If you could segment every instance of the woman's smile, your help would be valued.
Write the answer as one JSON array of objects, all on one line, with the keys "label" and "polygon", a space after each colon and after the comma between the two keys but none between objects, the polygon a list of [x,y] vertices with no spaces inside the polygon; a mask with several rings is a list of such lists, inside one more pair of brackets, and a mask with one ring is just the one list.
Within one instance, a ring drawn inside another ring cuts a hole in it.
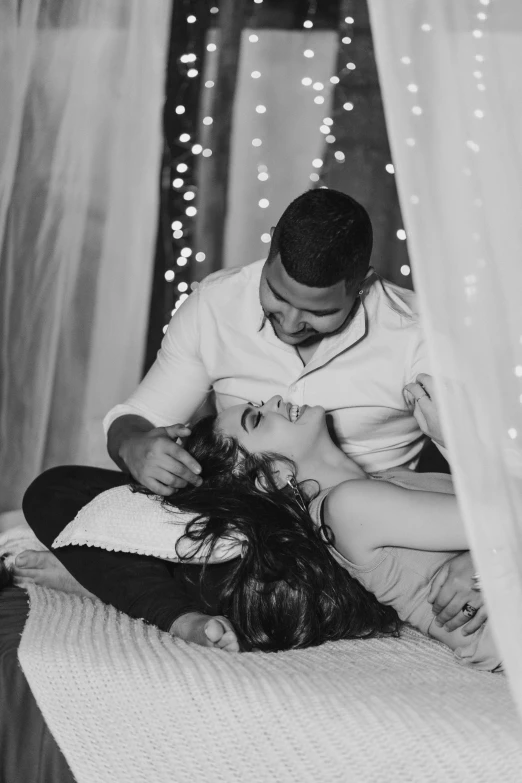
[{"label": "woman's smile", "polygon": [[296,405],[292,405],[289,403],[290,406],[289,411],[289,418],[292,423],[296,423],[296,421],[301,419],[308,407],[307,405],[300,406]]},{"label": "woman's smile", "polygon": [[233,406],[220,413],[218,419],[220,428],[224,434],[236,437],[245,448],[252,453],[267,451],[272,451],[284,454],[295,459],[310,453],[314,449],[318,437],[327,435],[324,409],[319,406],[298,405],[294,403],[283,401],[282,396],[278,395],[260,405],[249,404]]}]

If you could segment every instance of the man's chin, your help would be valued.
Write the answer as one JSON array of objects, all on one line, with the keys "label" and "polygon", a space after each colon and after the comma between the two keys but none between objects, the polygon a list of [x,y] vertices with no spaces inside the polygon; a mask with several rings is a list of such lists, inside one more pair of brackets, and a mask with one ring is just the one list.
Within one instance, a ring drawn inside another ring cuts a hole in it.
[{"label": "man's chin", "polygon": [[276,326],[274,329],[277,337],[284,343],[289,345],[306,347],[313,344],[319,340],[321,336],[315,333],[302,335],[300,334],[292,335],[288,335],[283,332]]},{"label": "man's chin", "polygon": [[278,338],[284,343],[288,345],[296,346],[298,345],[302,345],[304,341],[302,337],[296,336],[286,335],[282,333],[277,333]]}]

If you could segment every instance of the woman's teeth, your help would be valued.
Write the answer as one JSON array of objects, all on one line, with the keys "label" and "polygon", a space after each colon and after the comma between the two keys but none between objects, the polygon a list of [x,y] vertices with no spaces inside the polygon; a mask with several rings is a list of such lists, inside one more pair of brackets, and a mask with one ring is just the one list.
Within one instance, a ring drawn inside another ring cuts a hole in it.
[{"label": "woman's teeth", "polygon": [[299,418],[300,412],[300,406],[296,405],[292,405],[290,408],[289,417],[291,422],[293,423]]}]

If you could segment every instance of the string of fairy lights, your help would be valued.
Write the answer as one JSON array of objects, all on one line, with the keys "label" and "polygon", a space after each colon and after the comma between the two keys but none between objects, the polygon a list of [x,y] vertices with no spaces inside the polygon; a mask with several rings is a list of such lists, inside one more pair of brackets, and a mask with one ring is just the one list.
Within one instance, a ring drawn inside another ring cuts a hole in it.
[{"label": "string of fairy lights", "polygon": [[[195,117],[187,117],[187,127],[179,136],[178,142],[181,152],[171,163],[173,197],[170,211],[176,216],[171,225],[175,262],[164,273],[165,280],[175,287],[172,315],[198,284],[192,278],[193,263],[202,263],[205,259],[205,254],[192,247],[194,243],[194,221],[198,212],[197,201],[196,165],[198,157],[209,158],[212,154],[212,148],[199,142],[212,138],[209,132],[214,119],[207,114],[200,121],[203,127],[194,133]],[[349,76],[357,67],[356,63],[349,59],[349,48],[352,43],[356,21],[353,16],[347,16],[341,21],[340,40],[342,53],[347,52],[347,61],[341,69],[329,78],[331,89],[341,90],[342,100],[339,109],[324,117],[319,128],[326,144],[335,147],[341,132],[337,128],[339,121],[344,121],[345,112],[352,112],[356,107],[350,95]],[[309,177],[312,187],[328,187],[323,183],[331,165],[343,165],[347,155],[340,149],[334,149],[333,155],[328,155],[329,163],[318,157],[312,160]],[[189,83],[202,80],[202,64],[190,44],[178,59],[183,78]],[[315,56],[313,34],[318,0],[310,0],[302,28],[311,35],[303,50],[303,60],[306,64]],[[269,189],[270,174],[267,164],[256,154],[254,164],[256,176],[260,183],[266,183],[267,190],[258,199],[258,207],[263,210],[270,206]],[[315,81],[305,72],[301,79],[301,85],[308,88],[315,104],[321,105],[326,102],[325,91],[328,86],[319,81]],[[264,33],[259,30],[253,30],[247,36],[248,45],[256,45]],[[212,42],[204,43],[206,57],[216,56],[218,43]],[[175,112],[179,119],[187,116],[187,107],[181,100],[175,107]],[[258,152],[264,141],[260,131],[251,141],[253,150]],[[186,16],[187,27],[197,29],[198,19],[192,13]],[[267,112],[267,106],[260,103],[255,105],[255,111],[260,117]],[[402,227],[395,232],[399,241],[406,241],[406,233]],[[264,231],[259,239],[267,245],[271,239],[269,231]],[[254,82],[264,76],[259,70],[253,70],[250,75]],[[209,78],[203,84],[205,90],[211,90],[215,85],[213,79]],[[386,171],[392,176],[395,172],[393,162],[386,164]],[[405,276],[410,274],[410,267],[404,264],[399,271]],[[209,9],[212,16],[219,14],[219,7],[213,4]],[[254,4],[261,5],[264,0],[254,0]],[[408,87],[413,93],[413,85]]]},{"label": "string of fairy lights", "polygon": [[[345,112],[352,112],[355,108],[354,99],[350,92],[350,75],[356,70],[357,66],[349,56],[349,48],[352,44],[357,22],[353,16],[349,15],[342,19],[340,29],[341,59],[344,59],[345,50],[347,59],[341,69],[330,77],[329,81],[333,89],[340,91],[339,108],[324,117],[318,130],[324,135],[326,144],[334,146],[339,140],[339,133],[336,129],[336,121],[346,122],[343,116]],[[316,187],[328,187],[324,183],[331,167],[320,158],[316,158],[311,161],[313,170],[308,177]],[[318,92],[313,99],[316,104],[323,104],[325,99],[322,93],[326,86],[320,82],[315,82],[308,76],[304,76],[301,81],[302,85]],[[313,16],[317,8],[317,4],[313,1],[309,6],[309,12],[303,24],[304,29],[311,31],[314,26]],[[337,165],[343,165],[346,160],[346,154],[340,149],[335,149],[332,155],[326,156]],[[397,239],[404,242],[407,237],[404,228],[400,227],[396,232]],[[307,46],[302,55],[308,59],[314,57],[315,51]],[[399,269],[402,275],[407,276],[412,273],[409,265],[405,264]],[[392,175],[396,173],[392,161],[385,165],[386,172]]]},{"label": "string of fairy lights", "polygon": [[[323,118],[319,128],[326,144],[335,146],[342,134],[336,130],[335,123],[346,122],[344,118],[345,112],[352,112],[355,107],[353,98],[350,94],[349,77],[356,69],[357,65],[349,57],[347,52],[347,61],[341,69],[330,77],[329,81],[333,88],[341,91],[342,100],[339,108]],[[312,171],[308,176],[313,187],[326,188],[325,180],[332,164],[337,166],[345,163],[346,156],[342,149],[337,148],[326,159],[332,162],[325,162],[323,158],[315,157],[311,162]],[[302,27],[311,34],[303,49],[304,62],[310,62],[315,56],[313,36],[317,6],[316,0],[311,0],[308,5],[308,11]],[[322,81],[312,79],[306,72],[301,79],[301,85],[309,89],[314,103],[319,106],[326,102],[325,91],[327,87]],[[340,34],[341,52],[352,44],[356,19],[352,16],[347,16],[341,21]],[[257,178],[260,182],[268,182],[270,175],[267,165],[259,160],[259,155],[254,155]],[[258,199],[258,206],[262,209],[266,209],[270,203],[268,192]],[[253,148],[260,148],[263,143],[262,134],[258,132],[251,142]],[[251,44],[257,44],[260,40],[259,31],[250,33],[247,40]],[[396,236],[399,241],[405,241],[407,237],[403,227],[397,227]],[[262,104],[254,106],[257,114],[264,115],[267,111],[267,106]],[[411,274],[410,266],[404,263],[400,269],[402,275],[407,276]],[[264,231],[260,238],[262,242],[268,244],[271,238],[269,231]],[[393,175],[395,171],[394,164],[390,162],[385,165],[386,172]],[[255,70],[249,75],[256,80],[262,76],[259,70]],[[257,0],[260,4],[264,0]]]},{"label": "string of fairy lights", "polygon": [[[187,112],[187,100],[183,101],[183,95],[193,94],[193,104],[197,107],[199,103],[199,91],[203,68],[202,57],[193,50],[205,46],[205,54],[215,52],[217,48],[216,43],[206,43],[200,40],[201,36],[206,36],[206,28],[200,28],[196,14],[191,13],[186,16],[187,30],[195,30],[192,35],[187,36],[187,50],[177,57],[177,66],[180,72],[182,86],[178,93],[179,101],[175,106],[174,111],[178,118],[180,127],[185,125],[175,142],[177,153],[170,162],[171,186],[170,213],[176,216],[170,227],[174,261],[164,273],[165,282],[174,285],[173,306],[169,314],[173,315],[182,303],[197,286],[192,280],[191,262],[202,263],[205,259],[205,253],[193,249],[195,229],[195,219],[198,213],[197,200],[196,162],[198,157],[209,158],[212,154],[210,147],[204,147],[198,140],[202,133],[194,132],[196,110],[192,113]],[[214,16],[219,13],[218,5],[212,5],[209,10],[210,15]],[[207,116],[202,119],[203,126],[212,125],[212,117]],[[204,86],[211,89],[214,85],[213,81],[207,81]],[[164,334],[169,324],[165,324],[163,328]]]}]

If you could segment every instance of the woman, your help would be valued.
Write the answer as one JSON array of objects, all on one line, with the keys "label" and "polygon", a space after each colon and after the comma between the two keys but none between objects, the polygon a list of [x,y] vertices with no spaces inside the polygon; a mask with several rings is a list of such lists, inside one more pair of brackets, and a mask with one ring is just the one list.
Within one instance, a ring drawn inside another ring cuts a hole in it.
[{"label": "woman", "polygon": [[[186,446],[203,465],[208,501],[198,488],[180,492],[172,502],[179,508],[198,512],[209,517],[207,524],[191,523],[185,533],[197,544],[212,542],[230,534],[245,539],[245,553],[234,579],[227,586],[223,612],[233,621],[245,641],[267,648],[269,635],[263,612],[269,617],[288,604],[287,618],[298,616],[302,595],[291,585],[292,575],[299,572],[301,565],[292,555],[300,550],[291,535],[306,538],[312,548],[302,556],[317,563],[318,571],[324,566],[317,530],[334,556],[347,572],[377,597],[380,603],[394,608],[402,621],[407,621],[425,633],[451,647],[460,663],[493,671],[501,663],[486,625],[469,635],[459,629],[450,632],[436,625],[428,598],[433,579],[447,561],[468,545],[449,477],[438,474],[416,474],[406,470],[391,471],[371,478],[333,443],[326,425],[325,411],[321,406],[297,408],[276,397],[259,406],[245,405],[230,407],[216,418],[203,420],[196,426]],[[390,625],[379,626],[363,606],[354,605],[353,596],[341,605],[341,596],[334,596],[335,611],[346,614],[351,606],[350,622],[341,623],[343,637],[360,635],[366,617],[373,632],[390,630]],[[233,485],[238,509],[216,514],[212,505],[219,492],[228,493]],[[272,557],[279,567],[273,569],[273,580],[281,594],[268,599],[259,592],[259,584],[266,585]],[[301,646],[297,629],[288,628],[288,637],[278,647]],[[246,522],[243,506],[255,502],[256,510]],[[298,486],[311,498],[306,515]],[[260,644],[256,643],[255,633],[262,627],[267,638]],[[319,574],[314,574],[313,590],[320,595]],[[475,609],[467,603],[462,610],[472,618]],[[294,495],[293,503],[286,500],[285,489]],[[339,587],[345,598],[347,580]],[[262,512],[263,496],[266,500],[266,512]],[[309,513],[315,530],[307,522]],[[264,573],[258,574],[262,562]]]},{"label": "woman", "polygon": [[[318,406],[299,410],[276,397],[261,406],[233,406],[215,418],[198,422],[185,446],[203,466],[204,487],[180,490],[172,502],[176,507],[201,514],[209,521],[189,524],[186,534],[198,545],[232,535],[245,541],[243,556],[234,563],[217,589],[218,611],[233,622],[243,646],[269,650],[316,644],[329,639],[358,637],[397,631],[397,615],[452,648],[460,662],[491,670],[501,664],[486,626],[467,636],[465,630],[449,632],[435,624],[427,595],[437,573],[455,553],[468,547],[450,481],[446,476],[413,473],[401,470],[370,478],[332,442],[326,425],[325,411]],[[311,499],[308,515],[296,486],[300,485]],[[327,555],[325,541],[342,568],[338,569]],[[471,617],[474,608],[466,605],[462,610]],[[378,604],[361,584],[380,600]],[[233,641],[233,631],[226,625],[227,632]]]}]

